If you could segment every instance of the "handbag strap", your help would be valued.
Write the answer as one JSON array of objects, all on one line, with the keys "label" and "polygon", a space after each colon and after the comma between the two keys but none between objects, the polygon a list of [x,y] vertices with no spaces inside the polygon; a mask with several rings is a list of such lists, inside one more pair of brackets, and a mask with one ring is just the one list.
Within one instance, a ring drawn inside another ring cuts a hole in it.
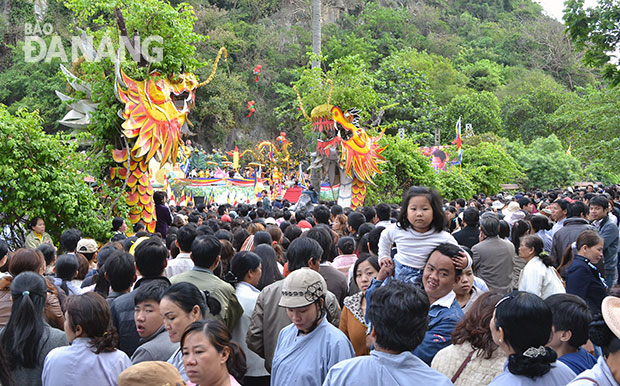
[{"label": "handbag strap", "polygon": [[459,377],[470,361],[471,361],[472,357],[476,350],[472,350],[465,359],[451,379],[451,382],[454,383]]}]

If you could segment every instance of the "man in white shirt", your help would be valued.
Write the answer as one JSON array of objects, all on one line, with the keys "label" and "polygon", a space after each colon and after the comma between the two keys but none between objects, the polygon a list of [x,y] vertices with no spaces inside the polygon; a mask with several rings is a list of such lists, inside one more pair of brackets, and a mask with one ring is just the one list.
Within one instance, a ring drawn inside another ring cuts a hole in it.
[{"label": "man in white shirt", "polygon": [[193,224],[189,224],[182,227],[177,234],[176,246],[179,248],[180,252],[174,259],[168,261],[168,263],[165,269],[165,275],[168,279],[175,275],[191,270],[194,266],[194,261],[190,258],[191,246],[197,234],[196,228]]}]

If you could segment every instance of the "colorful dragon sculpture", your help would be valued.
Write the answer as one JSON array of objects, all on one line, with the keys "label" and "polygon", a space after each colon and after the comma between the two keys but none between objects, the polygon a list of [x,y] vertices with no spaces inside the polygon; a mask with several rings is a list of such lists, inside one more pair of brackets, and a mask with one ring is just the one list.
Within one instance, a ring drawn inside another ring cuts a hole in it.
[{"label": "colorful dragon sculpture", "polygon": [[117,68],[115,90],[117,97],[125,105],[122,116],[125,120],[122,126],[124,135],[128,142],[128,147],[120,150],[114,150],[113,158],[123,166],[112,170],[112,174],[126,179],[128,190],[126,201],[130,208],[129,219],[132,224],[142,221],[150,232],[154,232],[156,220],[149,163],[154,158],[162,165],[169,161],[174,164],[176,162],[179,148],[182,144],[181,135],[189,132],[187,115],[194,104],[196,89],[210,82],[214,77],[218,63],[223,53],[227,55],[226,48],[221,48],[212,69],[212,73],[206,81],[199,83],[195,75],[187,72],[166,77],[154,72],[147,79],[140,81],[133,80]]},{"label": "colorful dragon sculpture", "polygon": [[371,183],[374,175],[381,172],[378,165],[386,160],[381,154],[387,147],[380,147],[378,143],[384,132],[375,137],[370,136],[358,124],[359,117],[357,109],[350,109],[344,114],[339,108],[328,103],[315,107],[308,118],[299,97],[300,107],[305,116],[312,122],[313,130],[319,132],[321,136],[317,141],[316,151],[313,155],[311,182],[315,190],[319,192],[322,175],[326,176],[331,186],[339,185],[338,205],[355,208],[363,205],[366,195],[366,184]]}]

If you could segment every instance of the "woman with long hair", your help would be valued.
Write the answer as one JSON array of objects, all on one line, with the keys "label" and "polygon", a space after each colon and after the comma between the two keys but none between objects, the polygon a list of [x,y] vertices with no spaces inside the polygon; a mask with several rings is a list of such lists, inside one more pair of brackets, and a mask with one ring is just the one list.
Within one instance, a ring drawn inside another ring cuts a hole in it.
[{"label": "woman with long hair", "polygon": [[284,278],[281,272],[277,259],[277,255],[275,251],[271,246],[265,245],[258,245],[253,252],[261,258],[262,274],[256,288],[260,290],[273,283]]},{"label": "woman with long hair", "polygon": [[503,295],[496,293],[486,292],[479,296],[473,303],[465,315],[457,324],[452,334],[452,344],[438,352],[433,359],[431,367],[449,377],[455,385],[486,385],[503,371],[505,357],[493,339],[489,325],[496,304]]},{"label": "woman with long hair", "polygon": [[109,305],[103,297],[96,293],[91,292],[81,295],[73,295],[67,298],[65,324],[65,334],[71,345],[54,349],[46,356],[42,376],[42,386],[82,385],[83,384],[116,386],[118,377],[121,372],[132,365],[131,361],[125,353],[117,349],[118,341],[118,335],[111,322],[111,314]]},{"label": "woman with long hair", "polygon": [[[9,273],[13,278],[23,272],[33,272],[42,275],[45,271],[45,260],[43,254],[36,249],[20,248],[13,255],[9,261],[8,266]],[[45,319],[51,326],[62,330],[64,325],[64,318],[61,303],[65,297],[64,292],[54,285],[51,279],[46,279],[47,288],[46,301],[44,309],[44,315]],[[10,316],[12,298],[10,285],[0,291],[0,327],[5,326]]]},{"label": "woman with long hair", "polygon": [[527,263],[521,272],[519,283],[519,290],[529,292],[537,295],[544,299],[554,294],[566,292],[560,276],[553,266],[553,260],[549,254],[543,250],[544,246],[543,240],[537,235],[529,235],[522,238],[519,250],[519,257]]},{"label": "woman with long hair", "polygon": [[363,254],[355,263],[353,267],[353,274],[355,282],[360,291],[355,294],[345,298],[339,328],[349,339],[355,351],[356,356],[369,355],[369,350],[366,345],[366,334],[368,327],[366,323],[366,313],[367,307],[365,294],[372,281],[377,275],[380,269],[377,256],[372,256],[368,254]]},{"label": "woman with long hair", "polygon": [[[169,337],[172,343],[179,343],[184,332],[193,322],[204,320],[207,310],[213,315],[218,316],[221,310],[221,305],[218,300],[213,297],[209,296],[208,291],[201,291],[193,284],[185,282],[181,282],[168,287],[163,297],[160,302],[160,313],[162,317],[165,329],[168,331]],[[183,366],[182,355],[180,347],[167,361],[175,366],[185,381],[189,380]]]},{"label": "woman with long hair", "polygon": [[232,342],[230,333],[224,324],[218,320],[197,321],[190,325],[183,334],[181,340],[181,347],[184,366],[190,379],[189,386],[240,386],[238,381],[243,379],[246,369],[246,362],[244,353],[236,342]]},{"label": "woman with long hair", "polygon": [[508,357],[505,367],[504,372],[497,376],[489,385],[495,386],[504,385],[530,385],[563,386],[575,377],[574,372],[562,362],[556,360],[558,355],[550,348],[546,346],[549,341],[552,330],[552,314],[550,309],[540,297],[526,292],[516,291],[500,299],[496,305],[490,324],[490,328],[494,341],[504,352]]},{"label": "woman with long hair", "polygon": [[260,292],[257,288],[259,282],[262,275],[262,270],[261,259],[256,253],[243,251],[236,254],[233,258],[231,264],[231,271],[228,276],[229,282],[235,286],[235,291],[237,298],[242,306],[244,311],[239,321],[232,331],[232,336],[234,341],[238,342],[245,355],[247,362],[247,372],[243,381],[243,386],[265,385],[269,385],[269,373],[265,370],[264,359],[259,356],[248,348],[246,342],[246,337],[258,296]]},{"label": "woman with long hair", "polygon": [[51,327],[45,322],[43,312],[45,306],[47,291],[47,282],[40,274],[26,271],[16,276],[12,282],[10,292],[13,300],[10,318],[6,326],[0,333],[0,345],[5,356],[8,367],[13,379],[21,385],[41,385],[41,377],[45,356],[55,348],[68,344],[64,333],[60,330]]}]

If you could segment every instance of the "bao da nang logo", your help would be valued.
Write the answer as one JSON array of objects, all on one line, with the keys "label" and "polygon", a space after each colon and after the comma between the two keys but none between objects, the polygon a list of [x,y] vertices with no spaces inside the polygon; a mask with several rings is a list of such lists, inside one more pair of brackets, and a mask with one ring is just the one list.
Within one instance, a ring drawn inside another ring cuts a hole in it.
[{"label": "bao da nang logo", "polygon": [[130,55],[133,61],[138,61],[142,58],[151,63],[161,62],[163,58],[163,38],[159,36],[149,36],[143,40],[138,36],[131,39],[125,36],[119,36],[119,52],[115,48],[113,42],[109,35],[104,35],[99,41],[96,47],[92,37],[83,32],[80,36],[71,36],[70,43],[54,33],[53,27],[50,23],[36,24],[25,23],[24,53],[26,62],[31,63],[44,61],[49,63],[53,59],[57,58],[64,62],[73,62],[82,56],[89,61],[100,61],[106,58],[115,61],[120,52],[120,59],[124,60],[126,52]]}]

